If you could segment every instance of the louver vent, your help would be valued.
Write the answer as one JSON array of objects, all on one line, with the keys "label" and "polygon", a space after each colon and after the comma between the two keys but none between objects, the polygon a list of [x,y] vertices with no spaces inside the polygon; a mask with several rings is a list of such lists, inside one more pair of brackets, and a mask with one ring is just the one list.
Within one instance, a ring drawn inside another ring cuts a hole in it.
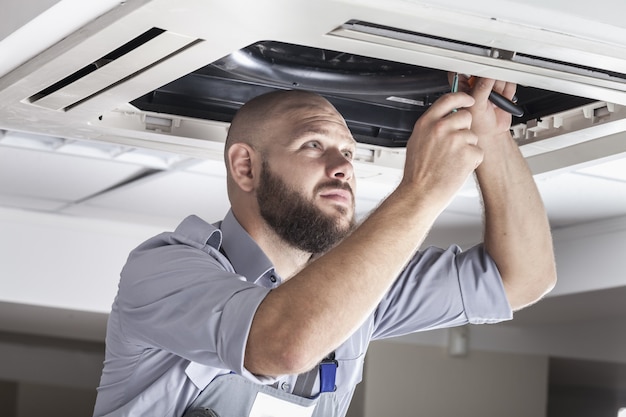
[{"label": "louver vent", "polygon": [[202,40],[170,32],[157,28],[152,28],[122,45],[111,52],[31,96],[26,101],[30,103],[48,109],[66,111],[88,99],[102,93],[108,89],[121,83],[173,56]]},{"label": "louver vent", "polygon": [[512,69],[521,72],[568,80],[581,83],[619,91],[626,92],[626,74],[619,70],[624,68],[618,64],[612,63],[612,67],[607,66],[603,68],[596,66],[567,62],[562,60],[494,48],[487,46],[464,42],[456,40],[355,20],[350,20],[330,33],[331,35],[410,50],[420,51],[435,55],[460,57],[468,61],[499,67]]}]

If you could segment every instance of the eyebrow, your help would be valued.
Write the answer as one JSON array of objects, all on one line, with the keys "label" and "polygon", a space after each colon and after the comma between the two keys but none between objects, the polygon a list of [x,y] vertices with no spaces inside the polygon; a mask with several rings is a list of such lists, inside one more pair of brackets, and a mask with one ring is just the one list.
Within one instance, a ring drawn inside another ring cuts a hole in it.
[{"label": "eyebrow", "polygon": [[[314,136],[318,135],[323,136],[333,136],[331,130],[326,128],[320,127],[316,127],[306,126],[299,129],[294,132],[294,138],[304,138],[308,136]],[[349,141],[351,146],[356,146],[357,142],[351,134],[349,136],[343,135],[342,136],[350,139]]]}]

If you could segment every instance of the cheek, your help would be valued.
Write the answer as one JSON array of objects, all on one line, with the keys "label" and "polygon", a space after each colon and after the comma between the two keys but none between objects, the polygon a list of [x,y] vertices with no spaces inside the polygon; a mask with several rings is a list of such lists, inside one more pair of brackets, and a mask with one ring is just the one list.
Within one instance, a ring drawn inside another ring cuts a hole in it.
[{"label": "cheek", "polygon": [[289,184],[290,184],[296,188],[306,188],[312,184],[316,184],[320,179],[322,171],[320,169],[317,165],[308,161],[304,161],[294,158],[293,160],[286,164],[281,171],[283,179]]},{"label": "cheek", "polygon": [[283,183],[291,189],[311,198],[313,191],[317,185],[324,180],[324,166],[320,158],[303,157],[303,155],[282,153],[271,160],[271,171],[274,175],[279,177]]}]

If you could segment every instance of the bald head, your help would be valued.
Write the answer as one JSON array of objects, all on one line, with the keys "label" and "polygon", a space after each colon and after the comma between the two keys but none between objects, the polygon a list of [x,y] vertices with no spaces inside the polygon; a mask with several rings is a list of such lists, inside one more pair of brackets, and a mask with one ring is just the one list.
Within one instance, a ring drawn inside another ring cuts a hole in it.
[{"label": "bald head", "polygon": [[293,91],[277,91],[257,96],[242,106],[237,113],[231,123],[228,133],[225,146],[225,154],[233,143],[242,142],[258,149],[262,148],[264,144],[272,135],[272,125],[275,121],[286,118],[295,117],[299,111],[317,107],[324,107],[335,108],[324,98],[312,92],[291,90]]},{"label": "bald head", "polygon": [[331,135],[351,147],[354,141],[344,119],[329,101],[317,94],[303,91],[276,91],[256,97],[242,106],[234,117],[228,132],[224,152],[227,175],[227,188],[232,207],[236,205],[237,196],[247,203],[253,195],[249,193],[259,184],[254,181],[260,178],[258,174],[265,168],[264,163],[276,155],[282,153],[300,139],[312,134]]},{"label": "bald head", "polygon": [[262,241],[282,242],[307,253],[322,252],[342,238],[351,227],[354,219],[354,200],[352,191],[356,185],[351,162],[355,151],[356,143],[343,117],[326,99],[314,93],[301,91],[280,91],[258,96],[241,107],[231,123],[225,147],[225,159],[227,171],[227,190],[233,213],[248,233]]}]

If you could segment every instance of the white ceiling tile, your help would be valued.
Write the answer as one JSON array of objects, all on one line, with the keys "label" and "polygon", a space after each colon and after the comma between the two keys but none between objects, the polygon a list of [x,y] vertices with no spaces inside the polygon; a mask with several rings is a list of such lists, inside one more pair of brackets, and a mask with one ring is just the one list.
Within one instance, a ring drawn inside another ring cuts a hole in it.
[{"label": "white ceiling tile", "polygon": [[123,152],[127,148],[113,143],[92,141],[81,141],[75,140],[73,141],[66,141],[63,145],[56,148],[56,152],[68,154],[85,157],[104,158],[109,159]]},{"label": "white ceiling tile", "polygon": [[205,160],[197,160],[194,162],[190,162],[190,166],[184,170],[191,172],[202,174],[215,176],[219,176],[225,178],[226,174],[225,164],[223,160],[216,160],[209,159]]},{"label": "white ceiling tile", "polygon": [[551,222],[554,227],[562,227],[578,223],[582,223],[604,218],[617,217],[626,215],[626,183],[573,173],[569,173],[547,178],[538,181],[538,185]]},{"label": "white ceiling tile", "polygon": [[55,211],[66,205],[68,202],[51,199],[47,199],[25,196],[21,196],[5,194],[0,193],[0,206],[17,208],[30,210],[43,211]]},{"label": "white ceiling tile", "polygon": [[395,181],[390,180],[387,182],[382,181],[378,178],[358,178],[357,183],[355,197],[356,210],[358,218],[362,218],[378,206],[382,200],[394,190],[396,186]]},{"label": "white ceiling tile", "polygon": [[226,180],[222,178],[179,171],[168,171],[159,173],[119,188],[89,200],[81,204],[98,209],[123,210],[136,214],[143,214],[147,216],[180,220],[190,214],[195,214],[210,222],[222,219],[230,207],[226,191]]},{"label": "white ceiling tile", "polygon": [[99,159],[84,158],[68,155],[7,147],[0,147],[0,193],[26,197],[30,197],[63,201],[74,201],[99,192],[141,171],[141,167],[134,165]]},{"label": "white ceiling tile", "polygon": [[124,207],[101,207],[90,204],[87,202],[79,204],[66,206],[60,211],[62,214],[85,218],[98,219],[104,219],[108,221],[112,221],[157,227],[160,230],[172,230],[180,223],[180,218],[173,218],[156,214],[152,215],[144,213],[134,212],[129,211]]},{"label": "white ceiling tile", "polygon": [[183,156],[171,153],[145,149],[133,148],[116,156],[115,159],[124,162],[129,162],[135,164],[158,169],[165,169],[169,168],[174,164],[186,159]]},{"label": "white ceiling tile", "polygon": [[0,142],[4,145],[30,149],[35,150],[53,150],[62,145],[65,141],[61,138],[52,136],[48,136],[10,131],[0,135]]},{"label": "white ceiling tile", "polygon": [[592,175],[609,179],[626,182],[626,158],[621,158],[578,170],[577,173]]}]

